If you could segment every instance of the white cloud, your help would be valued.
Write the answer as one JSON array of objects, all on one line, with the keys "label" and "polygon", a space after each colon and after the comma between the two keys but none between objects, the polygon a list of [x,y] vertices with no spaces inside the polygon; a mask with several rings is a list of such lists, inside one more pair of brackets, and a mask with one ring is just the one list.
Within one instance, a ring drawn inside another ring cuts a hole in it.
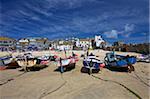
[{"label": "white cloud", "polygon": [[[48,17],[53,15],[53,13],[52,12],[48,12],[49,8],[51,8],[51,5],[53,4],[48,5],[49,3],[48,2],[43,4],[44,5],[40,4],[45,7],[46,5],[47,8],[42,8],[34,5],[31,3],[27,2],[23,5],[25,5],[25,7],[31,9],[31,11],[35,11],[29,14],[33,14],[35,12],[39,13],[45,16],[49,16]],[[26,14],[26,12],[22,13],[25,14]],[[49,7],[47,7],[47,6],[48,6]]]},{"label": "white cloud", "polygon": [[84,33],[88,32],[86,33],[92,32],[96,32],[94,33],[98,32],[103,29],[103,30],[110,29],[108,25],[105,25],[108,23],[105,23],[101,22],[107,18],[107,15],[105,14],[100,16],[87,17],[89,16],[85,17],[87,16],[83,17],[74,17],[71,22],[73,28],[79,30],[81,32],[86,32]]},{"label": "white cloud", "polygon": [[128,38],[130,35],[130,33],[123,34],[124,36],[124,37]]},{"label": "white cloud", "polygon": [[[49,6],[47,6],[47,9],[53,8],[57,9],[61,8],[66,9],[72,9],[80,7],[86,3],[88,2],[89,3],[96,3],[101,1],[93,0],[46,0],[46,2],[47,2]],[[102,0],[101,2],[103,3]]]},{"label": "white cloud", "polygon": [[118,38],[118,36],[119,32],[116,30],[112,30],[110,31],[104,32],[104,35],[108,38]]},{"label": "white cloud", "polygon": [[123,35],[127,38],[130,36],[135,29],[135,25],[133,24],[126,24],[124,28]]},{"label": "white cloud", "polygon": [[104,31],[104,35],[108,38],[118,38],[118,36],[119,34],[127,38],[130,37],[130,36],[133,32],[135,29],[135,25],[133,24],[127,24],[124,26],[124,30],[121,31],[113,30],[105,32]]},{"label": "white cloud", "polygon": [[24,16],[28,16],[28,17],[32,16],[28,13],[22,10],[17,11],[23,15]]},{"label": "white cloud", "polygon": [[134,30],[135,26],[134,24],[126,24],[125,27],[125,32],[130,32]]},{"label": "white cloud", "polygon": [[40,17],[34,16],[30,18],[33,20],[34,20],[38,21],[42,19],[38,18]]}]

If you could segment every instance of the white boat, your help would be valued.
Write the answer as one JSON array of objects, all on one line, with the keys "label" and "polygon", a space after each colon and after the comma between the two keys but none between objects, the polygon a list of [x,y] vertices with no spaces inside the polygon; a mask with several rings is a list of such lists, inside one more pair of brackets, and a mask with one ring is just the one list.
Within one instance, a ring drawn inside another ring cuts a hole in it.
[{"label": "white boat", "polygon": [[76,60],[74,57],[68,57],[70,58],[61,59],[61,57],[59,61],[58,59],[58,64],[57,64],[59,67],[61,73],[62,73],[67,70],[70,70],[75,68]]},{"label": "white boat", "polygon": [[58,66],[67,66],[68,65],[76,62],[74,58],[65,58],[67,59],[62,59],[61,62],[58,62]]},{"label": "white boat", "polygon": [[29,71],[29,69],[27,68],[35,66],[37,62],[37,60],[38,59],[34,58],[35,57],[31,55],[33,54],[25,54],[23,55],[18,57],[17,60],[18,65],[22,67],[25,71]]},{"label": "white boat", "polygon": [[33,58],[34,59],[18,59],[17,61],[18,65],[22,67],[25,71],[28,71],[29,70],[28,67],[32,67],[36,65],[37,60]]},{"label": "white boat", "polygon": [[84,73],[90,73],[88,74],[94,73],[98,73],[100,71],[100,67],[104,67],[105,66],[104,62],[98,59],[95,55],[91,54],[90,55],[86,57],[83,61],[83,67],[81,68],[81,72]]},{"label": "white boat", "polygon": [[7,68],[8,66],[7,65],[11,63],[13,59],[14,58],[10,55],[5,55],[7,56],[1,56],[0,59],[0,70],[3,70]]},{"label": "white boat", "polygon": [[12,62],[13,58],[11,55],[8,55],[0,57],[0,66],[5,66],[10,63]]},{"label": "white boat", "polygon": [[37,57],[37,64],[46,65],[48,65],[50,61],[50,56],[49,55],[45,55],[43,56]]},{"label": "white boat", "polygon": [[146,55],[142,55],[144,54],[137,56],[137,61],[140,62],[145,62],[150,63],[150,54]]}]

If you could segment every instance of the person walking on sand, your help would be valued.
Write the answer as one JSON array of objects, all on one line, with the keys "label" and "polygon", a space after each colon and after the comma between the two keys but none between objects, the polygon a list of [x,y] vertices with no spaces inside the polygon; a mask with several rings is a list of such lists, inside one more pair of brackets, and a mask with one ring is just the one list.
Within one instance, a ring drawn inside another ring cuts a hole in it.
[{"label": "person walking on sand", "polygon": [[89,47],[87,50],[87,56],[89,56]]},{"label": "person walking on sand", "polygon": [[72,57],[75,57],[75,53],[73,51],[72,53]]},{"label": "person walking on sand", "polygon": [[84,53],[84,57],[86,54],[86,49],[84,45],[83,49]]},{"label": "person walking on sand", "polygon": [[66,54],[66,49],[64,48],[65,57],[67,58],[67,54],[66,56],[67,52]]},{"label": "person walking on sand", "polygon": [[64,69],[62,65],[62,59],[61,56],[59,61],[60,63],[60,72],[63,73],[64,71]]}]

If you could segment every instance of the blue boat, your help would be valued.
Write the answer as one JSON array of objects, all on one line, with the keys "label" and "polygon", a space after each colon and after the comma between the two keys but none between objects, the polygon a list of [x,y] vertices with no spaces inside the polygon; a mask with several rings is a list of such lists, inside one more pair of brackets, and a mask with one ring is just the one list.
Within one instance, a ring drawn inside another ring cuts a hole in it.
[{"label": "blue boat", "polygon": [[90,73],[88,74],[94,73],[98,73],[100,71],[100,67],[104,67],[105,66],[104,62],[100,61],[102,60],[97,59],[95,55],[89,55],[88,57],[83,60],[83,67],[81,68],[81,72],[84,73]]},{"label": "blue boat", "polygon": [[133,63],[134,65],[136,62],[136,57],[127,55],[128,56],[118,55],[114,53],[106,53],[106,56],[104,60],[105,60],[105,65],[106,63],[107,67],[114,67],[119,68],[123,67],[127,68],[129,72],[134,71]]}]

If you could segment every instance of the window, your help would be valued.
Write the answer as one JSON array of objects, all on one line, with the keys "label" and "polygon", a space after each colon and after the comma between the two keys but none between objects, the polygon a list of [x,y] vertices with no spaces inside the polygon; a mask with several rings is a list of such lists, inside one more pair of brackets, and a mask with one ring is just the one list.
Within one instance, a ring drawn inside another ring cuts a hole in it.
[{"label": "window", "polygon": [[7,41],[3,41],[3,43],[9,43]]}]

